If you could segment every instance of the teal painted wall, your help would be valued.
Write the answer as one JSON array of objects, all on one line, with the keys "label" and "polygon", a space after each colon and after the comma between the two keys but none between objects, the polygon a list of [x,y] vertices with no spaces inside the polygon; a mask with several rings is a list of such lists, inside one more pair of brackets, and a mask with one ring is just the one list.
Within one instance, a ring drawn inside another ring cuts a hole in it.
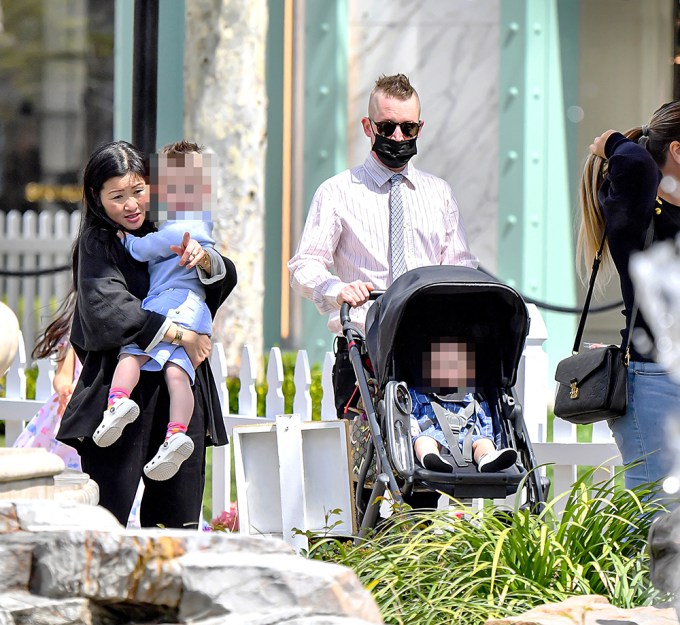
[{"label": "teal painted wall", "polygon": [[[347,127],[348,19],[348,0],[311,0],[306,3],[305,20],[305,93],[304,110],[305,114],[304,155],[304,193],[305,215],[316,189],[321,182],[347,168]],[[312,303],[305,299],[303,306],[304,347],[308,352],[310,363],[322,362],[325,352],[332,349],[332,337],[327,328],[327,315],[321,315]]]},{"label": "teal painted wall", "polygon": [[132,101],[133,45],[134,10],[134,0],[116,0],[114,19],[114,118],[113,140],[132,141],[132,125],[131,121]]},{"label": "teal painted wall", "polygon": [[[185,7],[184,0],[172,0],[159,2],[158,102],[157,111],[157,147],[169,142],[173,142],[183,137],[184,101],[183,97],[184,21]],[[132,141],[132,125],[131,121],[132,107],[134,0],[116,0],[115,11],[114,38],[114,140]]]},{"label": "teal painted wall", "polygon": [[265,167],[265,240],[264,313],[264,345],[266,352],[273,346],[281,345],[281,298],[282,280],[281,275],[282,233],[281,228],[282,210],[282,153],[283,131],[283,84],[284,2],[280,0],[268,0],[269,24],[267,38],[266,61],[266,85],[268,101],[267,120],[267,149]]},{"label": "teal painted wall", "polygon": [[[301,214],[302,224],[314,193],[319,184],[347,167],[347,134],[348,0],[308,0],[305,4],[303,17],[296,15],[294,19],[304,19],[304,53],[294,59],[296,75],[304,75],[303,99],[293,104],[303,110],[304,128],[301,136],[293,136],[293,142],[302,142],[302,163],[294,162],[292,167],[302,167],[302,176],[295,170],[292,177],[302,181],[303,189],[294,197],[301,197],[302,206],[291,206],[293,214]],[[282,201],[283,85],[284,3],[279,0],[269,0],[269,25],[266,62],[268,101],[268,137],[266,162],[265,275],[264,336],[265,349],[279,344],[284,348],[305,348],[308,352],[310,363],[321,363],[325,353],[331,348],[332,338],[326,327],[326,318],[307,300],[302,301],[302,323],[297,325],[293,319],[290,326],[303,327],[303,336],[292,335],[283,342],[281,335],[281,288],[289,289],[288,282],[282,283]],[[293,231],[290,242],[292,255],[297,247],[300,233]]]},{"label": "teal painted wall", "polygon": [[[501,50],[498,268],[500,276],[528,297],[553,304],[573,306],[575,302],[574,256],[572,235],[574,226],[574,187],[569,165],[575,144],[574,128],[567,126],[565,102],[572,98],[578,81],[573,69],[578,67],[577,45],[561,46],[561,38],[578,26],[578,4],[564,1],[560,14],[557,0],[504,0],[501,4]],[[545,346],[550,360],[550,373],[561,358],[570,353],[575,325],[575,316],[541,310],[550,336]],[[571,68],[565,76],[562,69],[567,66]]]},{"label": "teal painted wall", "polygon": [[193,137],[184,137],[184,82],[185,6],[184,0],[174,0],[170,2],[161,0],[160,4],[159,19],[158,89],[157,124],[157,148],[184,138],[191,139]]}]

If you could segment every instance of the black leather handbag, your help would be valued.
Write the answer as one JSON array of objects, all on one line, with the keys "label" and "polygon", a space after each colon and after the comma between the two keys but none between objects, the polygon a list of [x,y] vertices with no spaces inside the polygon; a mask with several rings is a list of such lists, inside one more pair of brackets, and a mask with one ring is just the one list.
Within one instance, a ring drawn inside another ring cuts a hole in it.
[{"label": "black leather handbag", "polygon": [[[579,351],[581,341],[604,245],[606,238],[605,233],[594,261],[588,290],[575,339],[571,356],[559,362],[555,375],[557,386],[554,408],[554,415],[573,424],[587,424],[619,417],[625,414],[627,407],[627,369],[631,336],[638,310],[638,303],[634,303],[631,316],[630,329],[625,348],[614,345],[608,345]],[[653,237],[653,221],[649,226],[644,248],[648,246]]]},{"label": "black leather handbag", "polygon": [[559,363],[554,377],[558,383],[555,400],[554,413],[560,418],[575,424],[587,424],[618,417],[625,414],[627,406],[627,356],[617,345],[609,345],[602,347],[585,350],[563,360]]}]

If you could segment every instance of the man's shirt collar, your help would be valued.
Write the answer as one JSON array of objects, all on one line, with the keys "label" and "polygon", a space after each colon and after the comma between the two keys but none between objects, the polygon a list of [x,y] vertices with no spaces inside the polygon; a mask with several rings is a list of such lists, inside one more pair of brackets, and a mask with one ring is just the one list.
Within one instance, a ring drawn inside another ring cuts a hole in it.
[{"label": "man's shirt collar", "polygon": [[380,162],[377,158],[373,156],[373,152],[370,152],[365,160],[364,165],[367,173],[377,186],[381,187],[390,181],[391,177],[396,173],[401,173],[414,187],[415,169],[409,161],[401,172],[396,172],[388,168]]}]

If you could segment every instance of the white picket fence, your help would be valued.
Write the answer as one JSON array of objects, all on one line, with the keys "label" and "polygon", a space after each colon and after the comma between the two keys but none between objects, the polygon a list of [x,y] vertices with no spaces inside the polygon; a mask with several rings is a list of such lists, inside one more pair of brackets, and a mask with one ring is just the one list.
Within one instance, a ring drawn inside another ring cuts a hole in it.
[{"label": "white picket fence", "polygon": [[[70,265],[71,247],[79,226],[80,214],[61,210],[56,212],[41,212],[29,211],[22,213],[18,211],[0,212],[0,267],[6,271],[30,271]],[[36,276],[0,276],[0,293],[5,295],[4,301],[17,315],[27,345],[33,345],[35,337],[67,293],[71,282],[70,270]]]},{"label": "white picket fence", "polygon": [[[602,466],[598,473],[601,478],[608,477],[608,471],[620,463],[620,457],[606,424],[597,424],[593,429],[593,440],[588,443],[577,443],[575,426],[556,419],[553,428],[553,441],[547,442],[548,367],[546,355],[542,347],[547,335],[541,316],[535,306],[530,305],[531,329],[520,364],[516,389],[539,464],[552,464],[554,468],[553,489],[555,494],[567,492],[576,478],[578,466]],[[256,373],[258,363],[249,346],[244,347],[239,372],[228,371],[223,346],[215,342],[210,362],[219,389],[224,421],[229,435],[235,425],[274,422],[277,415],[285,413],[283,389],[284,376],[281,352],[277,347],[271,349],[266,374],[268,386],[264,415],[257,415]],[[6,377],[6,398],[0,398],[0,421],[4,421],[6,430],[6,445],[11,445],[26,423],[52,393],[53,366],[48,360],[38,362],[38,375],[36,383],[36,400],[27,400],[25,369],[29,363],[24,345],[20,342],[20,349]],[[214,516],[226,509],[235,496],[231,491],[231,467],[229,445],[212,449],[212,503]],[[293,413],[300,414],[304,421],[312,417],[311,374],[306,352],[302,350],[297,353],[294,375],[295,394],[293,402]],[[331,378],[333,355],[328,352],[322,365],[322,382],[321,419],[330,421],[336,419]],[[236,375],[240,380],[237,414],[230,414],[226,378]]]}]

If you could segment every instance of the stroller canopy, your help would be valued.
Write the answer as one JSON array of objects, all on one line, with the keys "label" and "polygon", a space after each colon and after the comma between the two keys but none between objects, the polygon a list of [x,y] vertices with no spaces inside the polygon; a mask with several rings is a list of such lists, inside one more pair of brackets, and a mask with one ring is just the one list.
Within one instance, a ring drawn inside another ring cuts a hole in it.
[{"label": "stroller canopy", "polygon": [[529,328],[529,315],[524,301],[514,289],[497,281],[479,270],[457,266],[429,266],[412,270],[399,277],[375,302],[369,310],[366,323],[366,344],[378,384],[382,389],[390,379],[396,378],[418,385],[419,356],[433,338],[449,337],[474,343],[477,347],[477,366],[479,383],[483,386],[510,387],[516,382],[517,369]]}]

